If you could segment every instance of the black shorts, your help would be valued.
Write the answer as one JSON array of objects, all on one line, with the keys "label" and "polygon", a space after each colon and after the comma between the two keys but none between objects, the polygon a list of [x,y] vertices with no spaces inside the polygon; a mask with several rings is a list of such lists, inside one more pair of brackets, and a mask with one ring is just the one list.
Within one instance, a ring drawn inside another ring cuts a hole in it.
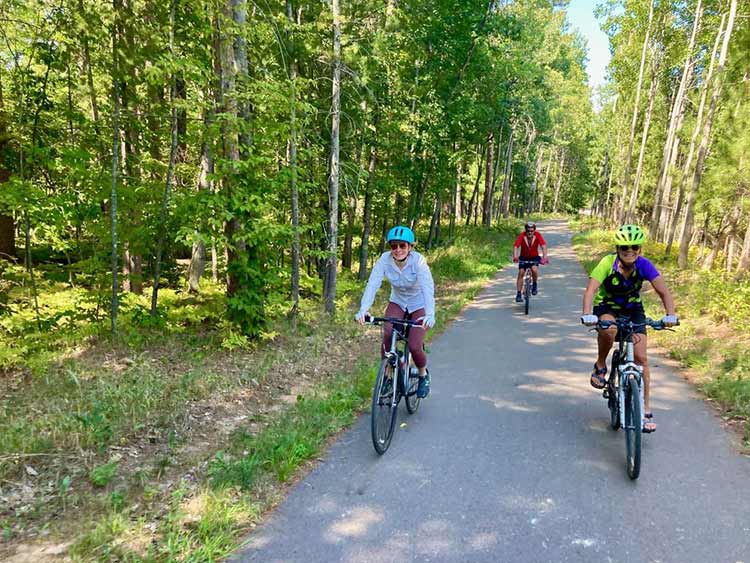
[{"label": "black shorts", "polygon": [[542,258],[538,256],[534,257],[528,258],[519,257],[519,270],[529,268],[526,265],[522,266],[523,261],[524,262],[535,262],[535,265],[539,265],[541,261]]},{"label": "black shorts", "polygon": [[[622,310],[616,311],[604,304],[600,304],[593,307],[593,314],[600,318],[602,315],[607,314],[611,315],[616,318],[623,317],[628,318],[635,323],[644,324],[646,320],[645,312],[642,306],[637,307],[627,310]],[[634,333],[643,334],[647,333],[645,325],[635,328]]]}]

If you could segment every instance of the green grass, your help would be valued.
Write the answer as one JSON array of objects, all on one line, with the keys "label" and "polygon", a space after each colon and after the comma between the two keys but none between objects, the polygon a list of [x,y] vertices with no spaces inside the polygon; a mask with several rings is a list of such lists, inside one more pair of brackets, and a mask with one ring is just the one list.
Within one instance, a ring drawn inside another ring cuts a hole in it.
[{"label": "green grass", "polygon": [[[667,348],[672,356],[697,374],[700,388],[729,416],[742,421],[745,446],[750,448],[750,330],[745,321],[750,315],[750,279],[738,280],[722,271],[704,271],[697,268],[682,270],[677,267],[675,255],[666,258],[664,245],[647,241],[642,254],[654,262],[674,295],[681,324],[675,333],[654,333],[654,342]],[[611,233],[598,228],[594,221],[573,223],[574,229],[581,230],[572,240],[586,271],[590,271],[600,258],[612,250]],[[644,304],[650,317],[659,319],[663,312],[661,303],[653,291],[644,294]]]}]

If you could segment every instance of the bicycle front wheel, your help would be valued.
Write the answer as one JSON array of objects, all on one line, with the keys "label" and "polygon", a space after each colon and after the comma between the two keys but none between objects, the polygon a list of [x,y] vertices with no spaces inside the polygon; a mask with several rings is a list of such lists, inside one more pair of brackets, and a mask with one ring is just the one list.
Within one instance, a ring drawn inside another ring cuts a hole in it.
[{"label": "bicycle front wheel", "polygon": [[529,311],[531,295],[531,288],[529,280],[527,279],[525,284],[524,291],[524,311],[527,316]]},{"label": "bicycle front wheel", "polygon": [[617,376],[617,372],[619,361],[619,355],[616,350],[613,354],[611,372],[607,383],[608,399],[608,407],[610,411],[610,422],[612,430],[618,430],[621,424],[620,419],[619,404],[619,384]]},{"label": "bicycle front wheel", "polygon": [[395,427],[397,410],[397,404],[395,397],[397,382],[395,378],[395,370],[388,360],[384,359],[381,364],[373,390],[371,416],[371,433],[373,445],[377,453],[381,455],[386,452],[391,442]]},{"label": "bicycle front wheel", "polygon": [[629,375],[628,382],[625,392],[625,417],[624,425],[626,437],[627,473],[631,480],[637,479],[640,473],[641,461],[642,414],[641,407],[639,383],[637,379],[634,375]]}]

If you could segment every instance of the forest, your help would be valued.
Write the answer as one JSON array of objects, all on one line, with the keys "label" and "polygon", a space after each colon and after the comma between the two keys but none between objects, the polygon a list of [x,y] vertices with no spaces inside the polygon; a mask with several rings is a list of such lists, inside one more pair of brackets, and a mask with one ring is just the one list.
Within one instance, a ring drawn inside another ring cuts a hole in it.
[{"label": "forest", "polygon": [[[142,306],[154,317],[161,315],[159,290],[169,288],[197,293],[207,278],[224,287],[226,316],[250,336],[258,336],[275,316],[297,316],[301,299],[314,298],[330,313],[334,312],[338,276],[349,273],[364,279],[370,260],[384,248],[384,233],[392,224],[409,223],[426,249],[454,237],[457,225],[491,226],[495,220],[536,210],[573,211],[585,205],[595,178],[593,115],[587,89],[582,40],[568,31],[564,12],[549,2],[376,3],[253,3],[176,0],[170,3],[122,0],[109,4],[82,1],[12,2],[3,9],[2,86],[2,212],[0,253],[25,271],[4,266],[4,295],[22,285],[35,316],[23,330],[56,324],[39,297],[48,281],[86,290],[78,312],[117,331],[118,317]],[[13,315],[14,303],[5,299],[3,311]]]},{"label": "forest", "polygon": [[[332,350],[358,358],[360,342],[350,334],[356,300],[375,260],[385,249],[388,228],[408,224],[441,280],[445,310],[456,311],[507,259],[510,236],[527,218],[584,217],[571,225],[606,232],[623,223],[639,223],[649,231],[649,250],[675,281],[683,313],[706,319],[729,330],[721,360],[731,359],[732,395],[721,400],[736,413],[750,417],[748,333],[741,323],[750,310],[750,0],[605,0],[592,7],[611,45],[607,82],[594,93],[587,82],[587,42],[568,22],[567,0],[263,0],[0,0],[0,482],[0,496],[37,472],[51,475],[49,491],[15,496],[18,506],[36,506],[20,519],[0,508],[0,524],[9,538],[34,528],[41,506],[91,506],[69,491],[81,479],[114,514],[148,487],[139,476],[137,494],[116,479],[128,472],[110,449],[144,440],[175,451],[186,405],[253,385],[264,388],[263,370],[284,363],[314,372],[290,351],[299,345],[319,360]],[[349,418],[325,420],[313,446],[276,473],[282,483]],[[215,448],[210,470],[245,491],[248,479]],[[183,558],[201,541],[171,527],[159,536]],[[116,537],[111,519],[107,533],[75,544],[83,560]],[[351,413],[360,408],[361,381],[333,408]],[[75,450],[78,470],[40,460]],[[229,552],[245,522],[237,525],[213,555]],[[153,474],[160,479],[173,459]],[[587,245],[588,258],[602,249]]]}]

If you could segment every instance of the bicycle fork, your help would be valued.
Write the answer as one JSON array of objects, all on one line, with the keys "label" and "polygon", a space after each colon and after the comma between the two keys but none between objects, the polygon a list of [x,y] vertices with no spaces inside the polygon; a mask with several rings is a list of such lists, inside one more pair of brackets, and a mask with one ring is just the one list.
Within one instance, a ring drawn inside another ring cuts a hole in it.
[{"label": "bicycle fork", "polygon": [[[643,377],[643,367],[635,363],[634,359],[633,342],[627,342],[626,361],[618,367],[620,379],[619,406],[623,428],[625,425],[625,400],[627,388],[630,384],[630,377],[633,376],[638,384],[641,417],[645,411],[645,407]],[[639,421],[632,421],[636,424],[640,424],[642,428],[643,420]]]}]

